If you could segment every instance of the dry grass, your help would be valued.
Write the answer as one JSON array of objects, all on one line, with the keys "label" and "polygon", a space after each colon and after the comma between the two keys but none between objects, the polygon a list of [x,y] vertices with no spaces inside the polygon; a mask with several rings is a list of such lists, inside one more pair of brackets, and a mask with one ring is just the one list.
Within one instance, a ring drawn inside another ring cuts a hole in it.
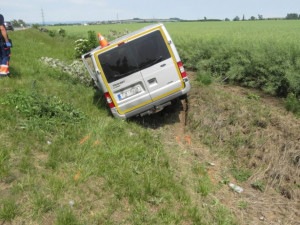
[{"label": "dry grass", "polygon": [[[197,146],[193,146],[195,155],[204,160],[212,160],[216,165],[213,172],[213,178],[218,182],[230,181],[243,187],[245,191],[240,195],[229,191],[226,185],[214,192],[214,196],[230,209],[234,211],[240,224],[257,224],[263,220],[271,224],[297,224],[299,216],[300,184],[300,150],[300,120],[285,110],[281,100],[264,94],[256,90],[233,86],[213,85],[209,87],[195,85],[189,96],[188,128],[193,142],[197,141],[206,145],[209,151],[202,147],[196,151]],[[242,201],[244,208],[239,206]]]},{"label": "dry grass", "polygon": [[[222,154],[229,154],[235,162],[237,167],[241,167],[245,165],[253,171],[252,175],[249,180],[251,182],[264,181],[264,189],[273,188],[277,190],[284,196],[290,199],[300,199],[299,193],[300,173],[299,166],[300,150],[300,121],[291,114],[286,112],[282,106],[264,105],[260,100],[248,99],[247,89],[227,87],[218,87],[213,91],[206,88],[199,88],[192,94],[191,99],[190,122],[191,129],[213,150],[220,149]],[[237,96],[236,89],[240,90]],[[274,98],[273,101],[281,101]],[[221,92],[216,89],[223,89]]]}]

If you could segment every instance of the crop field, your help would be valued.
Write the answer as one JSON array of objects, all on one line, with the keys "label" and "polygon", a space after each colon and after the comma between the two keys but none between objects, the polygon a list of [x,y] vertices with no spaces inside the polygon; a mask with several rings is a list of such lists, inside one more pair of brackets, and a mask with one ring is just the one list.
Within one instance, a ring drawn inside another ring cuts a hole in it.
[{"label": "crop field", "polygon": [[[148,24],[119,24],[111,25],[46,27],[50,30],[65,29],[66,36],[55,35],[32,28],[8,33],[13,42],[10,70],[11,75],[0,80],[0,224],[58,225],[139,224],[191,224],[210,225],[255,224],[259,223],[293,225],[298,223],[300,191],[299,117],[286,111],[281,97],[290,99],[291,112],[297,108],[300,86],[300,44],[297,38],[300,34],[298,21],[243,21],[237,22],[211,22],[169,23],[165,24],[175,42],[192,84],[192,90],[188,97],[188,110],[179,102],[152,116],[121,121],[111,117],[103,95],[91,85],[87,72],[79,59],[75,57],[74,43],[77,39],[88,38],[88,31],[99,32],[111,41],[113,33],[121,34],[141,28]],[[229,187],[229,182],[244,187],[244,192],[237,193]],[[188,122],[181,122],[183,113]]]},{"label": "crop field", "polygon": [[[198,71],[199,79],[207,79],[211,76],[230,82],[239,84],[245,86],[261,89],[268,93],[281,97],[287,97],[290,92],[298,96],[300,92],[300,45],[297,37],[299,36],[299,21],[242,21],[238,22],[211,22],[169,23],[165,24],[173,39],[178,49],[185,66],[190,69]],[[75,37],[86,37],[89,30],[100,32],[110,40],[109,30],[113,30],[123,32],[124,30],[133,31],[146,25],[147,24],[117,24],[113,25],[83,26],[66,26],[62,28],[66,30],[69,35]]]}]

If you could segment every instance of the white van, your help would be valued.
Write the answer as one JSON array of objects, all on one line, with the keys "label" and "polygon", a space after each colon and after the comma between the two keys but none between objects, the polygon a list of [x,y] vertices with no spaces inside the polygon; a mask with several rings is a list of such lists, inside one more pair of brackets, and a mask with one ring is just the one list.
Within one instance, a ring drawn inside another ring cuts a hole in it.
[{"label": "white van", "polygon": [[172,100],[185,96],[189,91],[191,86],[185,72],[178,53],[174,44],[163,23],[156,25],[151,25],[112,41],[109,45],[103,48],[99,47],[82,56],[84,63],[96,85],[104,94],[114,117],[123,119],[138,115],[142,116],[151,114],[162,110],[165,106],[170,105]]}]

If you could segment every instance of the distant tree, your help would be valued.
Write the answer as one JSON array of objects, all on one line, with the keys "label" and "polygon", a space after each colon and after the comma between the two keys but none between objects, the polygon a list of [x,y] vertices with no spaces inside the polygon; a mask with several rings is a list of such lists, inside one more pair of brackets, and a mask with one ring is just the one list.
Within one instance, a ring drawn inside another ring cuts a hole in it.
[{"label": "distant tree", "polygon": [[256,20],[256,19],[253,15],[252,17],[251,15],[250,20]]},{"label": "distant tree", "polygon": [[26,23],[21,19],[19,19],[18,22],[20,26],[25,27],[26,25]]},{"label": "distant tree", "polygon": [[171,20],[175,20],[180,21],[181,19],[176,17],[172,17],[172,18],[169,19]]},{"label": "distant tree", "polygon": [[11,21],[12,25],[15,27],[19,27],[19,23],[18,25],[17,19],[16,21],[15,19]]},{"label": "distant tree", "polygon": [[243,17],[242,20],[245,21],[245,15],[243,13]]},{"label": "distant tree", "polygon": [[240,21],[240,19],[237,15],[233,20],[234,21]]},{"label": "distant tree", "polygon": [[225,21],[230,21],[230,19],[229,18],[225,18]]},{"label": "distant tree", "polygon": [[297,20],[299,17],[300,16],[296,13],[289,13],[288,15],[287,13],[286,19],[289,20]]},{"label": "distant tree", "polygon": [[12,25],[15,27],[25,27],[26,25],[26,23],[22,20],[21,19],[17,20],[15,20],[15,19],[11,21]]},{"label": "distant tree", "polygon": [[34,24],[33,23],[32,28],[37,29],[39,29],[39,24]]},{"label": "distant tree", "polygon": [[258,14],[258,18],[259,20],[263,20],[263,15]]}]

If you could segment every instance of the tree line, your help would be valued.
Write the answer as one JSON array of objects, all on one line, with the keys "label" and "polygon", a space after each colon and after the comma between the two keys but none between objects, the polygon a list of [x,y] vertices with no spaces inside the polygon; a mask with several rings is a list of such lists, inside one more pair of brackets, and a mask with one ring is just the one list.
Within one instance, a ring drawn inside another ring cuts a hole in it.
[{"label": "tree line", "polygon": [[[265,18],[267,19],[280,19],[285,20],[283,19],[290,20],[300,20],[300,14],[294,13],[288,13],[286,17],[281,18]],[[262,20],[266,19],[262,16],[264,15],[258,14],[258,16],[257,17],[253,16],[252,16],[247,20]],[[244,14],[242,18],[242,19],[238,16],[235,17],[231,20],[236,21],[240,21],[240,20],[244,21],[246,20]],[[225,21],[230,21],[230,19],[228,18],[226,18]]]},{"label": "tree line", "polygon": [[27,25],[22,19],[18,19],[18,20],[15,19],[11,21],[11,22],[14,28],[15,27],[26,27]]}]

